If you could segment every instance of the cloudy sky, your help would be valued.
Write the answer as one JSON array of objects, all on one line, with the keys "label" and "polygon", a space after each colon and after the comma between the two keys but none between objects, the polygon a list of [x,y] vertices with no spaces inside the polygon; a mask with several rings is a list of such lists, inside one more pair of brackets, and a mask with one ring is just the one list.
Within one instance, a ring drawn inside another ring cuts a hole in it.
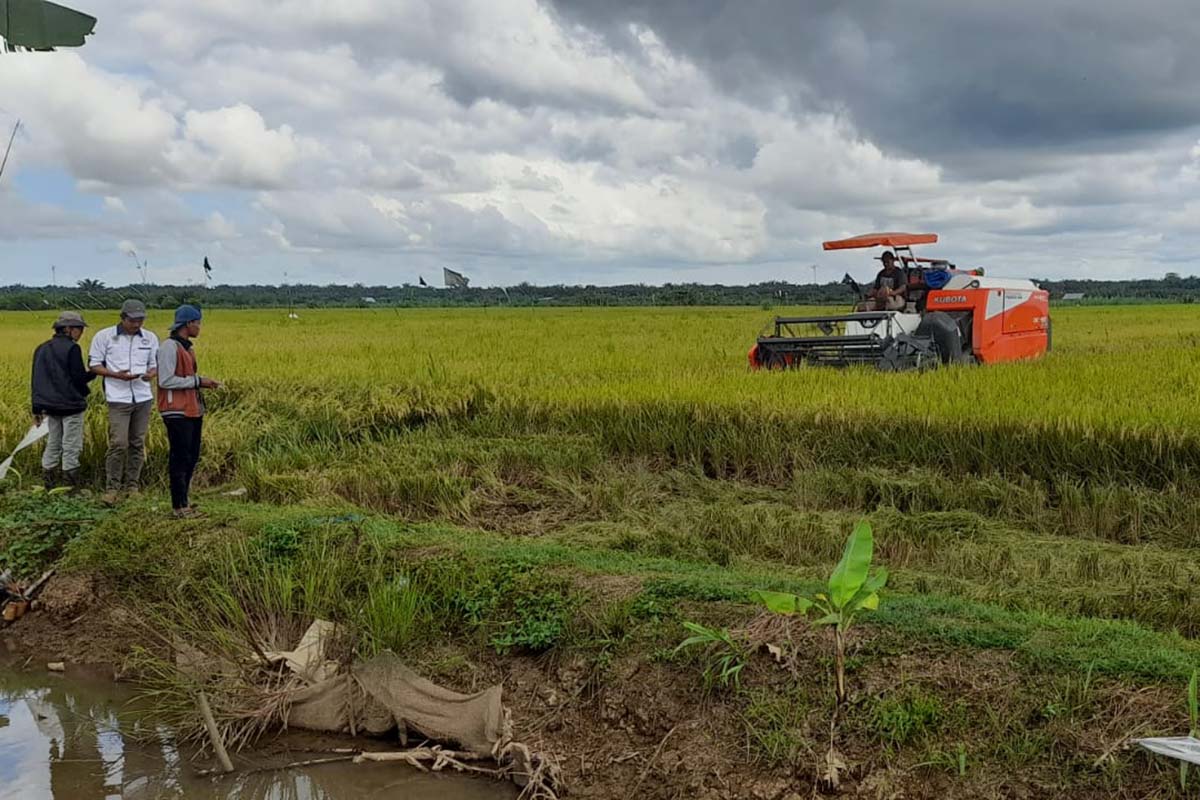
[{"label": "cloudy sky", "polygon": [[153,282],[198,282],[206,254],[219,282],[414,282],[446,265],[465,271],[479,284],[803,280],[872,272],[864,253],[822,253],[821,240],[875,230],[934,230],[943,236],[936,253],[1001,275],[1106,277],[1200,273],[1200,13],[1193,0],[910,0],[904,3],[860,0],[259,0],[69,0],[100,20],[86,47],[46,54],[0,54],[0,129],[24,121],[0,187],[0,283],[48,284],[52,263],[62,284],[90,276],[121,284],[136,278],[131,248],[147,261]]}]

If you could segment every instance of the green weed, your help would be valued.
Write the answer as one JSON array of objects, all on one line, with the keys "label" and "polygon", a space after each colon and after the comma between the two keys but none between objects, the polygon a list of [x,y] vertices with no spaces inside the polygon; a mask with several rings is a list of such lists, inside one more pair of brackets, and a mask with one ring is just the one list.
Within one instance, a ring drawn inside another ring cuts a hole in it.
[{"label": "green weed", "polygon": [[871,706],[868,719],[868,728],[885,746],[894,749],[939,732],[946,716],[946,711],[938,697],[915,690],[905,690],[876,702]]},{"label": "green weed", "polygon": [[772,766],[794,766],[797,762],[806,742],[807,722],[810,710],[802,693],[794,692],[781,695],[759,689],[747,691],[747,701],[741,716],[746,733],[750,752],[757,761]]},{"label": "green weed", "polygon": [[717,688],[724,689],[740,687],[740,675],[746,664],[748,656],[743,646],[733,639],[728,630],[709,628],[691,621],[683,621],[682,626],[693,635],[684,639],[674,650],[675,654],[693,648],[698,648],[700,652],[701,669],[705,691],[711,691]]},{"label": "green weed", "polygon": [[9,571],[14,578],[33,579],[58,559],[72,543],[105,516],[106,512],[84,497],[55,490],[47,492],[39,488],[26,492],[12,492],[0,495],[0,572]]}]

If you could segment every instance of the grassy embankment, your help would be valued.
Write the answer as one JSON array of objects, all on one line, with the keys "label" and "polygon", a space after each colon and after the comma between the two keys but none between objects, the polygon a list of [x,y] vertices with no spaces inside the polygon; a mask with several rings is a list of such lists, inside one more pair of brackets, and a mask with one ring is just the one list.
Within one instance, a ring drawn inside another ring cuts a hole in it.
[{"label": "grassy embankment", "polygon": [[[596,705],[623,690],[622,678],[644,663],[638,682],[671,682],[656,691],[681,691],[689,705],[673,723],[707,720],[719,733],[707,746],[754,765],[755,771],[809,784],[820,771],[832,708],[829,642],[805,625],[793,629],[800,654],[798,674],[793,675],[747,645],[744,657],[749,665],[738,684],[701,692],[704,655],[672,653],[686,619],[739,630],[762,624],[748,593],[758,588],[812,593],[816,572],[759,557],[737,556],[730,561],[666,556],[574,536],[513,536],[434,522],[412,523],[355,513],[350,507],[281,506],[212,500],[209,522],[151,524],[153,498],[105,515],[73,499],[50,502],[64,520],[99,515],[99,521],[81,527],[67,548],[63,568],[100,572],[111,590],[134,610],[127,636],[146,646],[132,661],[155,689],[158,711],[185,721],[193,715],[190,691],[155,653],[177,634],[209,653],[249,655],[246,632],[267,645],[286,646],[314,616],[339,620],[352,632],[347,647],[362,657],[387,647],[448,684],[468,688],[497,675],[478,665],[532,657],[551,676],[555,665],[581,660],[585,674],[577,721],[629,750],[654,745],[663,730],[649,734],[596,724]],[[1181,688],[1200,657],[1200,644],[1138,623],[1013,608],[903,588],[902,580],[854,636],[850,654],[851,702],[841,715],[836,741],[858,779],[880,774],[915,797],[996,797],[1019,787],[1037,797],[1179,797],[1174,770],[1140,753],[1108,752],[1130,734],[1176,733],[1186,720]],[[217,712],[232,716],[255,704],[244,692],[232,692]],[[46,499],[24,496],[5,500],[7,518],[16,517],[17,505],[44,512]],[[526,703],[518,708],[519,730],[549,712]],[[534,727],[540,740],[555,748],[555,735]]]},{"label": "grassy embankment", "polygon": [[[867,515],[877,528],[878,558],[893,574],[882,612],[872,618],[852,663],[863,686],[843,733],[870,763],[959,776],[965,789],[1019,768],[1040,782],[1104,792],[1172,792],[1168,773],[1142,757],[1104,758],[1078,732],[1101,726],[1106,745],[1142,721],[1120,711],[1129,692],[1144,686],[1173,697],[1197,661],[1195,592],[1199,497],[1192,487],[1200,457],[1194,405],[1199,324],[1184,308],[1071,309],[1056,316],[1056,351],[1043,362],[913,376],[848,373],[748,374],[743,352],[766,313],[747,310],[527,311],[312,313],[290,326],[276,313],[214,313],[199,347],[204,370],[231,381],[228,393],[213,397],[203,480],[247,487],[255,504],[218,503],[213,526],[146,525],[148,500],[92,526],[69,547],[69,565],[100,571],[123,595],[155,605],[171,598],[209,598],[181,623],[194,627],[251,613],[255,626],[321,614],[357,625],[362,652],[450,638],[469,648],[587,654],[602,685],[605,667],[624,654],[665,658],[684,618],[737,625],[754,615],[743,599],[751,588],[811,589],[836,559],[851,521]],[[750,756],[803,769],[822,736],[802,720],[825,707],[827,659],[816,649],[805,681],[783,682],[761,663],[719,700],[738,711]],[[39,336],[23,315],[3,315],[5,439],[19,435],[26,353]],[[932,669],[885,680],[897,658],[923,652],[927,663],[960,669],[986,651],[1011,656],[1006,692],[950,681]],[[100,464],[103,418],[91,416],[88,464]],[[164,443],[155,427],[149,470],[161,473]],[[595,588],[616,576],[624,590],[614,593]],[[1172,725],[1161,704],[1149,726]]]}]

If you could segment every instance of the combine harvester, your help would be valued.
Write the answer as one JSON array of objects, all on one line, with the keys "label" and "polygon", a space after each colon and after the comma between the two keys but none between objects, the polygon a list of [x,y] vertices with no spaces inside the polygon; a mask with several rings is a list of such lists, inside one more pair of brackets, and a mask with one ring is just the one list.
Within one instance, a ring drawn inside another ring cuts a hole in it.
[{"label": "combine harvester", "polygon": [[[891,247],[907,280],[908,295],[904,309],[853,312],[824,316],[776,317],[773,335],[760,336],[748,355],[752,368],[784,369],[805,366],[837,366],[871,365],[886,371],[933,368],[950,363],[994,363],[1040,357],[1050,348],[1049,294],[1030,280],[985,277],[981,270],[964,271],[943,260],[915,257],[912,245],[937,243],[937,234],[877,233],[823,243],[824,250]],[[861,306],[864,299],[862,289],[848,275],[842,280],[858,291]]]}]

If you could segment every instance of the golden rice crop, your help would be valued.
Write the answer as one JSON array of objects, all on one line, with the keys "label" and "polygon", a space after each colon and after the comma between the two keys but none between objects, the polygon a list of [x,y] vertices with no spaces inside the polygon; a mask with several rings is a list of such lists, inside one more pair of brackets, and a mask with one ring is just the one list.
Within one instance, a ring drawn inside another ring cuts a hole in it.
[{"label": "golden rice crop", "polygon": [[[227,392],[211,394],[204,473],[228,479],[244,460],[257,457],[290,458],[299,466],[319,460],[323,453],[441,420],[514,435],[551,428],[594,435],[612,450],[697,462],[717,474],[782,475],[803,464],[913,464],[953,471],[1026,473],[1049,480],[1066,476],[1159,486],[1189,482],[1199,470],[1200,315],[1187,305],[1055,309],[1055,350],[1041,361],[888,376],[869,370],[805,370],[786,373],[751,372],[745,352],[774,313],[750,308],[308,310],[292,321],[280,310],[210,310],[197,347],[202,371],[229,382]],[[0,313],[0,441],[14,444],[29,423],[28,379],[31,350],[48,335],[53,314]],[[100,468],[105,422],[97,397],[89,417],[86,463]],[[161,462],[165,440],[159,424],[152,426],[151,465]],[[164,335],[169,312],[154,311],[147,326]],[[115,323],[115,313],[92,311],[92,327]]]}]

